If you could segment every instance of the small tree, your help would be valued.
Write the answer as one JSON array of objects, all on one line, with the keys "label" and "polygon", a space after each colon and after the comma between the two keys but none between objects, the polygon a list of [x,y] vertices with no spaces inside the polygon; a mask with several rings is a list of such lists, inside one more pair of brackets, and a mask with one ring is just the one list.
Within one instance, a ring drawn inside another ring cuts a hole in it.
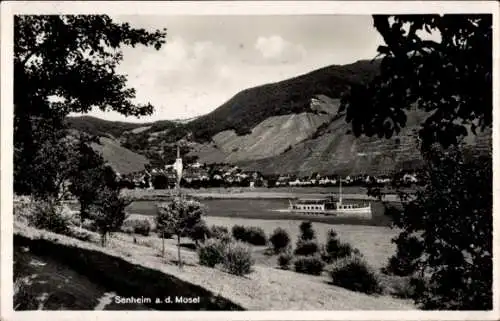
[{"label": "small tree", "polygon": [[199,242],[203,242],[210,237],[210,230],[206,224],[204,220],[201,220],[191,228],[188,234],[189,234],[189,238],[190,238],[194,241],[196,246],[198,246]]},{"label": "small tree", "polygon": [[[180,244],[180,237],[188,233],[198,224],[202,221],[202,217],[206,212],[205,207],[200,202],[193,200],[188,200],[181,196],[174,198],[171,202],[158,204],[157,207],[157,211],[156,222],[158,230],[163,231],[169,231],[177,236],[178,256],[178,263],[181,268],[182,266]],[[162,232],[162,257],[164,254],[164,238]]]},{"label": "small tree", "polygon": [[89,210],[91,205],[98,199],[103,188],[108,187],[115,190],[117,187],[112,185],[110,181],[115,180],[114,173],[109,173],[104,160],[98,153],[93,150],[90,144],[97,141],[91,137],[82,133],[79,137],[78,142],[75,147],[78,154],[74,161],[75,165],[69,188],[72,194],[78,198],[80,205],[80,217],[81,223],[90,216]]},{"label": "small tree", "polygon": [[93,222],[101,236],[101,242],[102,246],[106,246],[107,239],[110,233],[119,230],[126,218],[125,208],[132,202],[119,196],[119,191],[105,188],[99,192],[98,199],[90,206],[89,217]]},{"label": "small tree", "polygon": [[287,231],[283,229],[278,227],[273,232],[269,240],[272,243],[275,253],[277,253],[281,252],[289,246],[291,240],[289,235]]},{"label": "small tree", "polygon": [[418,272],[429,278],[426,291],[419,291],[415,299],[426,309],[492,309],[492,210],[493,206],[492,169],[491,157],[481,156],[466,159],[459,148],[442,149],[435,145],[432,150],[426,154],[427,166],[421,171],[420,176],[426,184],[411,197],[402,193],[404,210],[392,217],[394,225],[403,230],[395,240],[398,245],[398,251],[393,259],[395,265],[406,273]]},{"label": "small tree", "polygon": [[299,228],[300,228],[301,235],[299,236],[300,240],[307,241],[308,241],[312,240],[316,238],[316,236],[315,232],[312,227],[312,223],[309,221],[305,221],[301,223]]}]

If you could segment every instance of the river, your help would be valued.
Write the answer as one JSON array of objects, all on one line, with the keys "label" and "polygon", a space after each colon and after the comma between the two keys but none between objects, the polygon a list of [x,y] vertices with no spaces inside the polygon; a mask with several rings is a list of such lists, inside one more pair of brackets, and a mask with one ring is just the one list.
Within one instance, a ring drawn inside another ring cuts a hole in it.
[{"label": "river", "polygon": [[[302,220],[307,219],[316,222],[335,224],[370,225],[377,226],[386,226],[390,224],[390,220],[384,213],[384,208],[381,202],[372,202],[373,216],[371,220],[363,220],[352,218],[329,217],[315,216],[307,216],[283,212],[277,212],[273,210],[288,208],[288,199],[205,199],[200,201],[207,207],[207,216],[259,219],[280,220]],[[133,214],[152,215],[156,215],[156,205],[159,202],[153,201],[135,201],[127,208],[127,212]],[[345,200],[346,202],[364,204],[368,202],[364,200]]]}]

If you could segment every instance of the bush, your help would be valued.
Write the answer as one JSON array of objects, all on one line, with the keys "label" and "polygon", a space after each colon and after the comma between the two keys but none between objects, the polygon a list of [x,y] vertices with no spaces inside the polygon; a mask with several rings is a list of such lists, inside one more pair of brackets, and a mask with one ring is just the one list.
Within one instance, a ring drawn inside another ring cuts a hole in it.
[{"label": "bush", "polygon": [[215,239],[208,239],[205,243],[201,244],[197,251],[199,259],[199,263],[205,266],[214,267],[218,264],[223,263],[225,244],[221,240]]},{"label": "bush", "polygon": [[361,255],[358,249],[353,249],[349,243],[342,243],[337,237],[336,232],[330,229],[328,233],[326,244],[321,252],[322,258],[326,261],[324,262],[330,263],[338,259],[344,258],[350,256],[354,254]]},{"label": "bush", "polygon": [[210,230],[204,221],[201,221],[196,224],[193,227],[189,232],[188,234],[189,238],[195,242],[197,245],[199,242],[203,242],[210,237]]},{"label": "bush", "polygon": [[232,234],[234,239],[244,242],[259,246],[260,245],[267,245],[267,240],[266,235],[263,229],[259,227],[247,227],[239,225],[235,225],[232,229]]},{"label": "bush", "polygon": [[123,224],[121,228],[122,231],[126,233],[132,233],[139,234],[145,236],[149,236],[151,229],[151,224],[149,220],[147,219],[129,219],[131,220],[126,220]]},{"label": "bush", "polygon": [[247,229],[247,233],[246,242],[247,242],[253,245],[259,246],[263,246],[267,244],[267,238],[265,233],[263,229],[259,227],[251,227]]},{"label": "bush", "polygon": [[273,232],[269,240],[272,243],[275,253],[277,253],[281,252],[289,246],[291,240],[289,235],[287,231],[283,229],[278,227]]},{"label": "bush", "polygon": [[15,220],[23,222],[27,224],[29,224],[30,217],[32,216],[35,208],[36,203],[30,198],[32,197],[25,197],[27,196],[21,197],[17,196],[14,198],[13,205],[13,215]]},{"label": "bush", "polygon": [[34,204],[33,212],[28,217],[28,224],[36,228],[48,230],[60,234],[69,235],[70,231],[70,215],[68,215],[68,212],[65,207],[61,205],[54,201],[41,201]]},{"label": "bush", "polygon": [[301,223],[299,227],[300,231],[300,235],[299,239],[303,241],[308,241],[312,240],[316,238],[316,236],[315,232],[312,227],[312,223],[309,221],[305,221]]},{"label": "bush", "polygon": [[97,232],[97,227],[93,221],[89,219],[85,219],[81,225],[83,229],[88,230],[93,232]]},{"label": "bush", "polygon": [[384,270],[387,274],[391,274],[399,276],[406,276],[411,275],[416,272],[417,268],[417,263],[423,251],[423,246],[418,238],[414,236],[408,236],[403,233],[403,237],[394,238],[392,242],[397,244],[397,248],[396,255],[392,256],[389,260],[387,265]]},{"label": "bush", "polygon": [[82,230],[78,228],[72,228],[69,233],[69,236],[80,240],[86,242],[90,242],[92,239],[92,235],[88,232],[84,230]]},{"label": "bush", "polygon": [[418,287],[423,283],[422,279],[418,278],[404,277],[400,277],[398,282],[393,285],[393,295],[399,298],[406,299],[411,299],[415,298],[415,296],[419,288]]},{"label": "bush", "polygon": [[225,237],[230,236],[228,228],[224,226],[212,225],[210,229],[210,237],[220,239],[227,238]]},{"label": "bush", "polygon": [[252,252],[250,248],[246,244],[239,242],[231,242],[226,245],[224,253],[223,264],[224,267],[229,273],[241,276],[250,273],[252,267],[255,262],[252,256]]},{"label": "bush", "polygon": [[282,251],[278,257],[278,264],[280,267],[281,268],[285,270],[289,269],[290,264],[293,258],[293,256],[291,252],[291,249],[288,247],[286,250]]},{"label": "bush", "polygon": [[309,256],[314,255],[319,252],[319,247],[316,241],[312,241],[312,240],[307,241],[299,240],[299,241],[294,252],[295,255]]},{"label": "bush", "polygon": [[246,235],[247,231],[245,227],[241,225],[234,225],[232,229],[232,235],[235,240],[244,241],[246,240]]},{"label": "bush", "polygon": [[382,292],[382,288],[376,275],[364,260],[357,256],[351,256],[337,260],[330,268],[329,273],[333,284],[349,289],[353,291],[362,292],[367,294],[380,293]]},{"label": "bush", "polygon": [[170,239],[172,238],[174,234],[170,231],[165,230],[165,231],[160,230],[156,230],[158,231],[156,232],[159,238]]},{"label": "bush", "polygon": [[321,259],[320,257],[316,256],[309,256],[307,257],[301,257],[296,260],[294,264],[296,272],[313,275],[320,275],[322,272],[324,268],[325,264]]}]

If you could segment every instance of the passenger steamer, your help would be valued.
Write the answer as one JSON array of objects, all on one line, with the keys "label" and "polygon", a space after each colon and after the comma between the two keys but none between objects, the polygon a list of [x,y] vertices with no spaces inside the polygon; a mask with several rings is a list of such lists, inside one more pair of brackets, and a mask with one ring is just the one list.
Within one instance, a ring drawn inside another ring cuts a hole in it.
[{"label": "passenger steamer", "polygon": [[365,219],[372,219],[372,210],[370,202],[364,206],[356,204],[348,204],[343,202],[342,195],[342,185],[340,181],[339,198],[329,197],[322,199],[299,199],[295,201],[289,200],[289,205],[288,209],[282,211],[300,214],[313,215],[319,215],[356,218]]}]

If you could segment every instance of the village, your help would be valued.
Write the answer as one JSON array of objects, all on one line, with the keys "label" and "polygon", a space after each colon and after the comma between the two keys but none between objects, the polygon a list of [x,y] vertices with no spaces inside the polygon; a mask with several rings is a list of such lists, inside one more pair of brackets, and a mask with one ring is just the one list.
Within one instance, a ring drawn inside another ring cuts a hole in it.
[{"label": "village", "polygon": [[[319,186],[326,187],[338,185],[340,178],[344,186],[386,186],[396,183],[408,186],[420,183],[416,172],[403,172],[391,175],[348,175],[344,176],[338,175],[323,175],[319,173],[313,173],[307,176],[300,176],[295,174],[275,175],[264,175],[258,171],[247,171],[235,165],[225,164],[203,164],[195,162],[185,166],[180,185],[185,188],[236,187],[247,187],[251,188],[262,187],[308,187]],[[123,188],[130,189],[175,189],[177,178],[173,165],[167,165],[163,168],[153,168],[149,166],[142,171],[125,174],[117,173]]]}]

